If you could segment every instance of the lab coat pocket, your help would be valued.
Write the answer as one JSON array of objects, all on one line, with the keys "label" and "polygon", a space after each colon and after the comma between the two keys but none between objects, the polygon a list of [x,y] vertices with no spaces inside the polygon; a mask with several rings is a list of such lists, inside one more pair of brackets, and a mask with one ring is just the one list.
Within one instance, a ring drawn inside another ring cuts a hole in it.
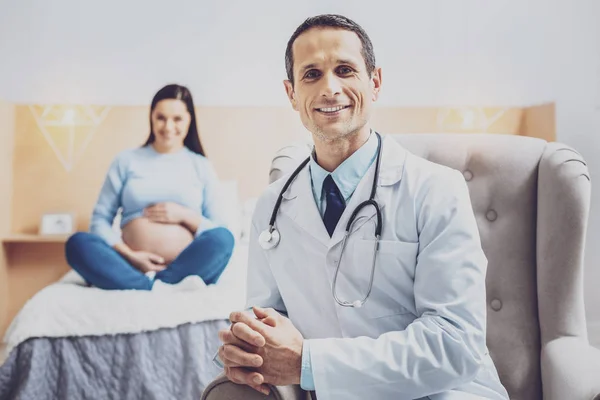
[{"label": "lab coat pocket", "polygon": [[[378,319],[411,313],[414,309],[414,297],[413,293],[414,273],[418,248],[418,243],[405,242],[392,240],[379,240],[378,251],[376,260],[372,291],[368,300],[363,307],[366,319]],[[361,276],[362,292],[366,294],[368,287],[373,259],[374,243],[373,239],[362,239],[355,242],[354,252],[356,273]]]}]

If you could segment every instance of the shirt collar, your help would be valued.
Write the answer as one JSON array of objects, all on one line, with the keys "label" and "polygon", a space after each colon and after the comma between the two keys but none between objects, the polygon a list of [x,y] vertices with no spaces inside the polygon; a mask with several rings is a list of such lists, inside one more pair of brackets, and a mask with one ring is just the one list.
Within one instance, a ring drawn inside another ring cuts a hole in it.
[{"label": "shirt collar", "polygon": [[[377,155],[378,141],[377,136],[372,130],[369,138],[365,143],[341,164],[331,173],[333,179],[345,200],[347,202],[355,190],[363,176],[364,176],[375,159]],[[313,194],[316,199],[322,199],[322,192],[323,182],[329,173],[325,170],[317,163],[314,148],[310,160],[310,171],[312,182]]]}]

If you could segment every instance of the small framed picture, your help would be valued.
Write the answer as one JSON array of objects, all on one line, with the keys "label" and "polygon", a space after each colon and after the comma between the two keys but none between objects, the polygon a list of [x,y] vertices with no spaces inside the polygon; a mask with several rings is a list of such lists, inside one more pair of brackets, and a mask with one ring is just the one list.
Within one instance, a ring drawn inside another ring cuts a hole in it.
[{"label": "small framed picture", "polygon": [[73,233],[75,229],[75,219],[74,214],[70,213],[47,213],[42,216],[39,231],[39,235],[64,235]]}]

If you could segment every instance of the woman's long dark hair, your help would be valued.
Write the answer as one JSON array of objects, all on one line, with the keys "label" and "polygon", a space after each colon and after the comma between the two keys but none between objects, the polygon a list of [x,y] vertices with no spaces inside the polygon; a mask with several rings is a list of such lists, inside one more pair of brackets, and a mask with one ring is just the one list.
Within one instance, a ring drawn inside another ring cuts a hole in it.
[{"label": "woman's long dark hair", "polygon": [[164,87],[157,92],[152,100],[150,112],[150,133],[144,145],[147,146],[155,141],[155,136],[153,132],[152,119],[152,114],[158,102],[167,99],[176,99],[184,102],[191,117],[189,128],[186,136],[184,139],[184,145],[190,150],[201,155],[206,156],[201,143],[197,127],[196,116],[194,105],[191,93],[187,87],[175,84],[171,84]]}]

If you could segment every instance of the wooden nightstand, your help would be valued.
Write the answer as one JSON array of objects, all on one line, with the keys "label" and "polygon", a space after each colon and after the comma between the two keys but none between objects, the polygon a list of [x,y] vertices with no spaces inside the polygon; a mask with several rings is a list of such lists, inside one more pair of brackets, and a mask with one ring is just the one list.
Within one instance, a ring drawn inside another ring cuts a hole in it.
[{"label": "wooden nightstand", "polygon": [[64,246],[70,235],[45,235],[13,233],[0,238],[1,244],[0,248],[6,261],[7,275],[7,286],[9,291],[8,304],[6,311],[6,318],[5,322],[0,321],[0,333],[3,334],[10,322],[26,302],[41,289],[61,278],[69,269],[64,254]]},{"label": "wooden nightstand", "polygon": [[70,235],[47,235],[25,234],[12,234],[1,239],[4,244],[17,243],[65,243]]}]

